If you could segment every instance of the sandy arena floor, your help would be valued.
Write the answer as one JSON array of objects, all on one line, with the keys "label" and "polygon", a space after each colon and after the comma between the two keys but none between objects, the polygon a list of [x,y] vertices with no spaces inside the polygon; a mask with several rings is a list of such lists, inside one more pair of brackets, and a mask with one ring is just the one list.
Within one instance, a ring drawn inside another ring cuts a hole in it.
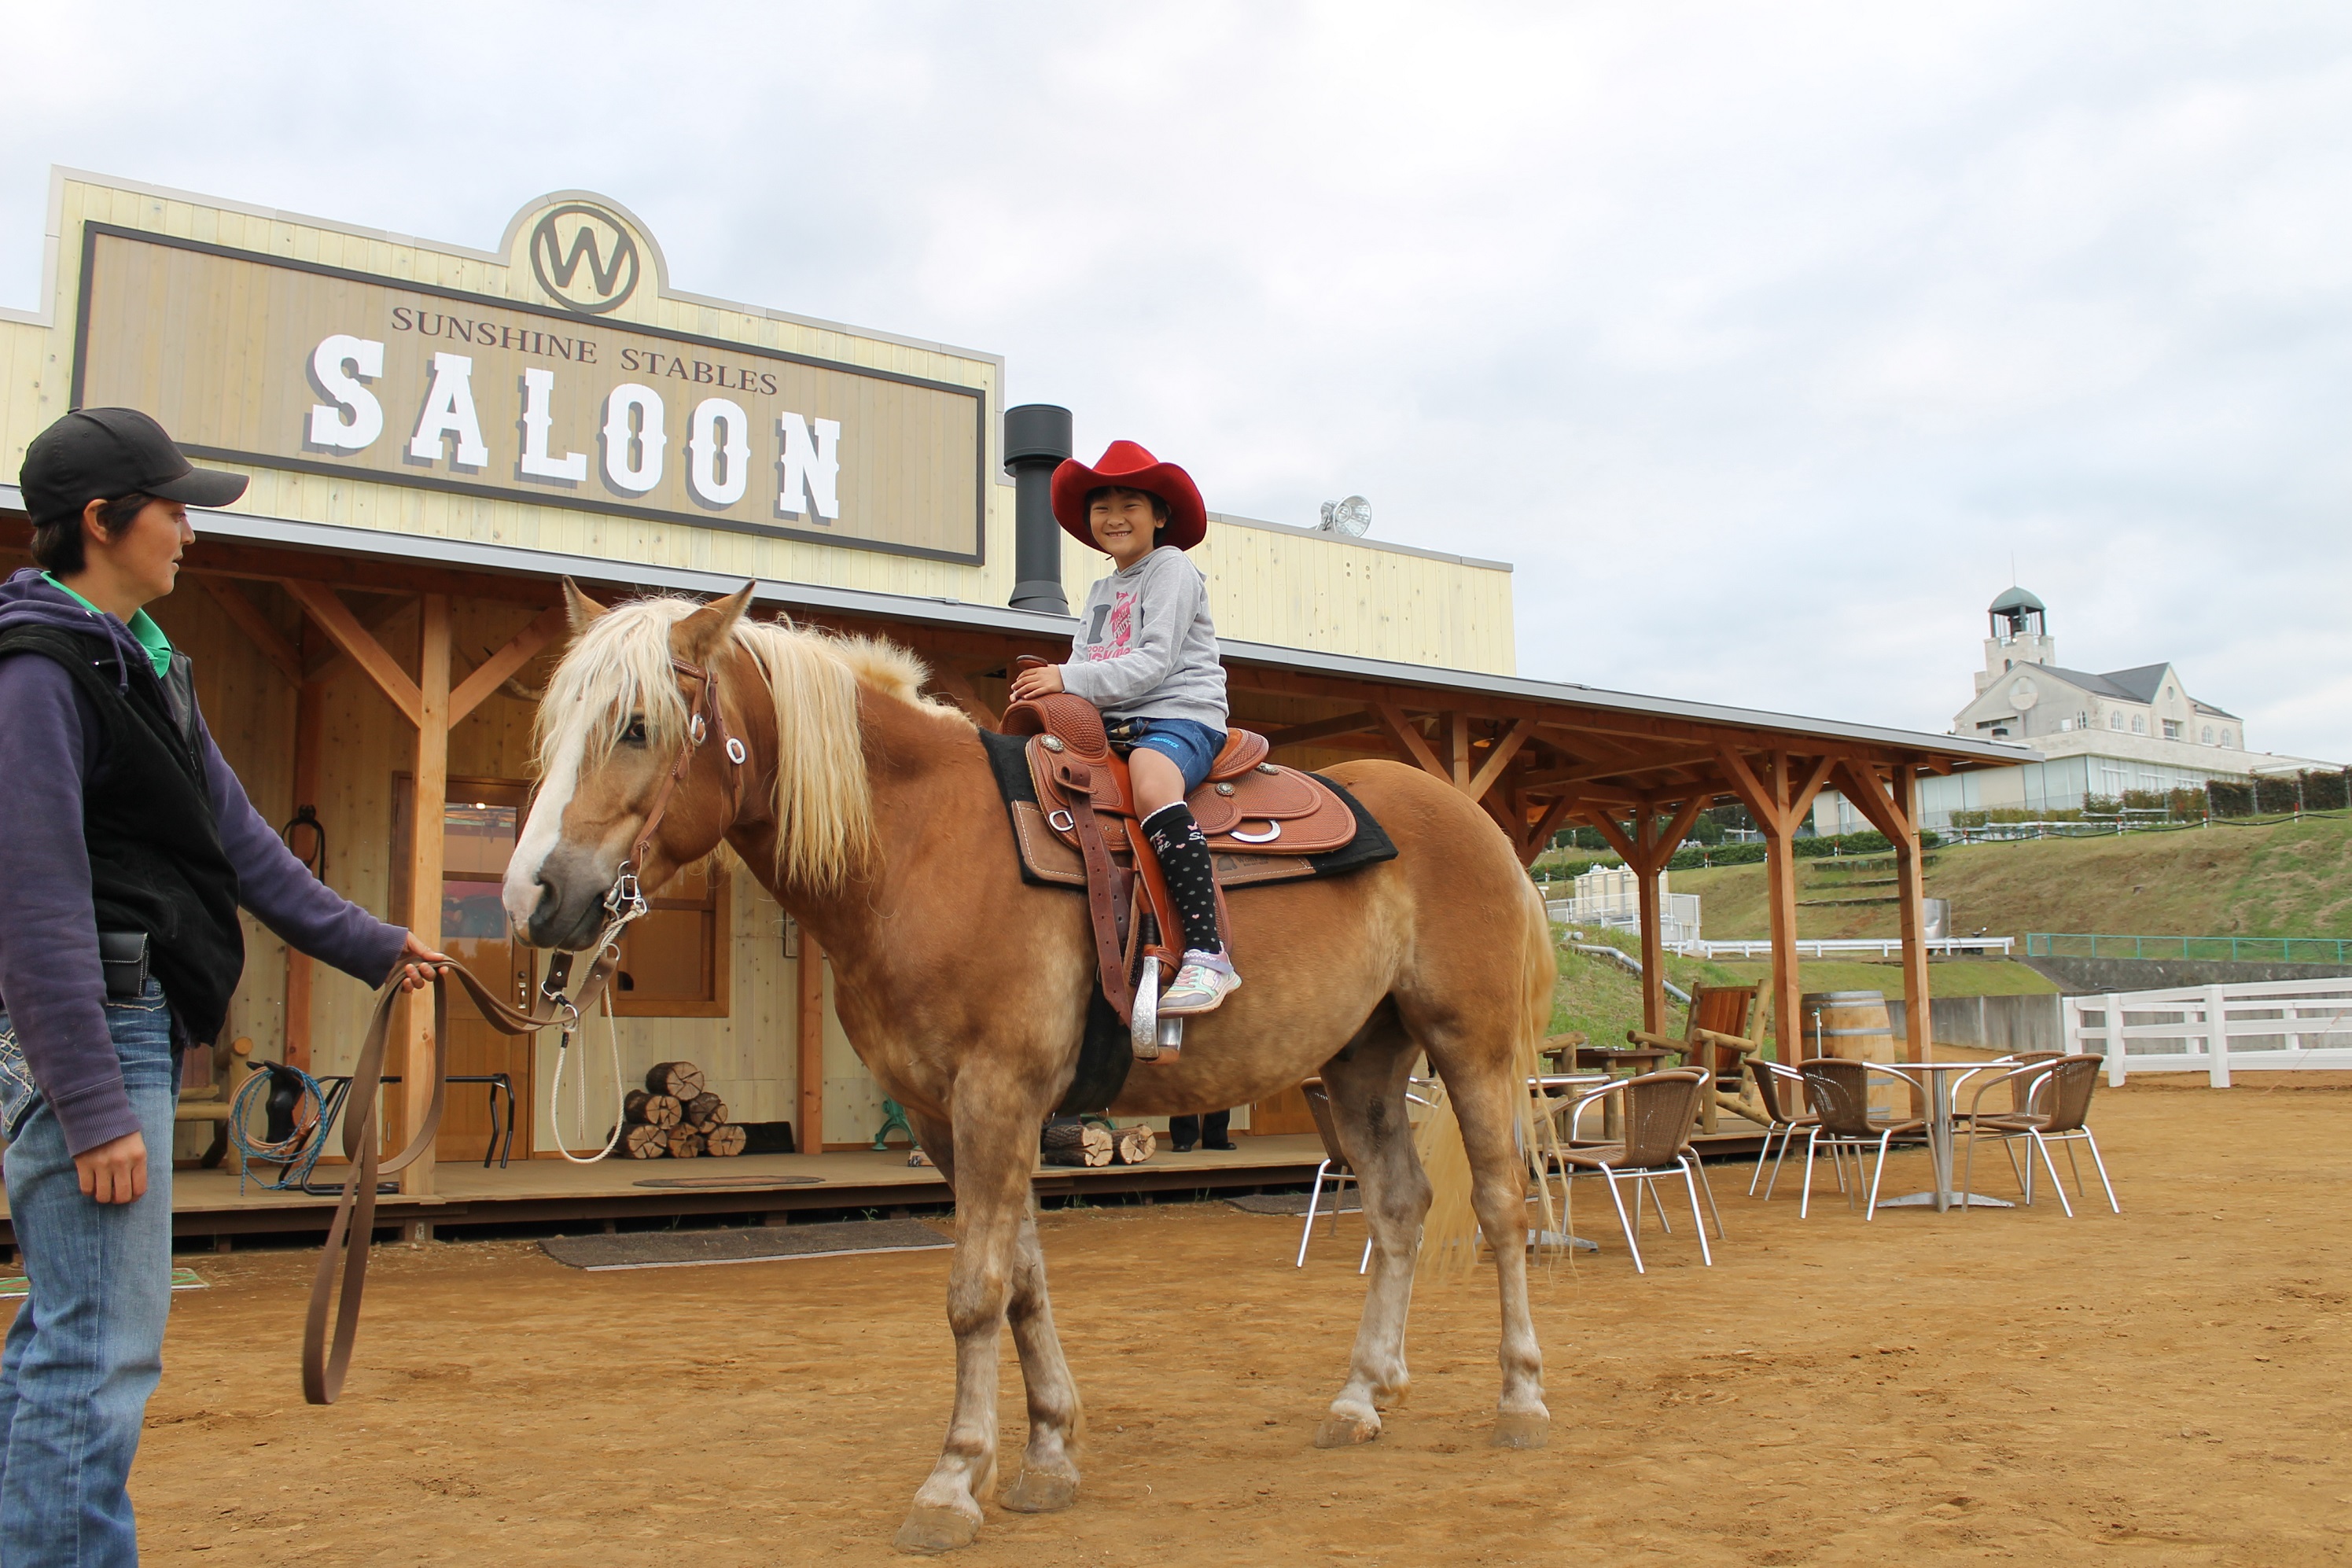
[{"label": "sandy arena floor", "polygon": [[[1731,1237],[1704,1271],[1685,1227],[1654,1243],[1649,1277],[1633,1275],[1595,1188],[1580,1202],[1577,1227],[1609,1248],[1538,1281],[1554,1436],[1549,1451],[1505,1454],[1485,1447],[1496,1383],[1491,1270],[1474,1288],[1423,1289],[1413,1314],[1414,1395],[1371,1447],[1318,1453],[1308,1439],[1342,1373],[1359,1305],[1357,1218],[1293,1270],[1297,1224],[1210,1205],[1056,1214],[1045,1222],[1060,1322],[1090,1416],[1085,1495],[1057,1517],[992,1512],[968,1564],[1675,1563],[1680,1565],[1979,1561],[2294,1564],[2351,1560],[2352,1212],[2343,1201],[2352,1088],[2267,1089],[2260,1079],[2225,1093],[2155,1083],[2101,1093],[2095,1115],[2126,1211],[1889,1212],[1867,1227],[1833,1197],[1801,1225],[1790,1186],[1769,1206],[1740,1196],[1745,1175],[1717,1172]],[[381,1253],[356,1371],[340,1406],[302,1405],[293,1360],[310,1254],[189,1258],[216,1288],[182,1295],[133,1486],[152,1564],[878,1563],[942,1431],[951,1379],[941,1253],[592,1275],[558,1267],[527,1243]],[[1009,1345],[1003,1411],[1009,1477],[1024,1426]],[[1890,1192],[1921,1185],[1916,1154],[1889,1169]]]}]

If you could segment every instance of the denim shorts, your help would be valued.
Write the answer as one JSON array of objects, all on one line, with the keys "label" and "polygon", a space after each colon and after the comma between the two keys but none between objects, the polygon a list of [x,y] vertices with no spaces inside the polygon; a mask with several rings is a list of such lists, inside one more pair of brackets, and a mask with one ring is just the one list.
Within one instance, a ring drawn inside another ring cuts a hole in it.
[{"label": "denim shorts", "polygon": [[1135,749],[1150,749],[1168,756],[1181,769],[1187,795],[1201,786],[1228,740],[1226,735],[1195,721],[1164,719],[1136,719],[1115,722],[1109,728],[1114,748],[1130,755]]}]

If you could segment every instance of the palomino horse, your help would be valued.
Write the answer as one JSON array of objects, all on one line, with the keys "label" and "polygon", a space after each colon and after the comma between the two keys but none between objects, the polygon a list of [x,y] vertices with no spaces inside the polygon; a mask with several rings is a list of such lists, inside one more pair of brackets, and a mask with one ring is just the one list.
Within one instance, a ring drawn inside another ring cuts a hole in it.
[{"label": "palomino horse", "polygon": [[[1026,1385],[1030,1426],[1020,1473],[1001,1501],[1016,1511],[1056,1510],[1077,1496],[1081,1404],[1054,1327],[1030,1193],[1040,1126],[1072,1081],[1095,971],[1084,898],[1022,880],[1005,811],[970,719],[920,695],[924,667],[897,646],[744,620],[750,586],[710,605],[667,596],[603,609],[571,589],[576,638],[551,678],[540,717],[540,786],[504,884],[514,927],[533,945],[578,949],[593,942],[626,858],[657,816],[638,876],[647,891],[725,842],[833,958],[840,1019],[860,1056],[953,1187],[957,1225],[947,1309],[957,1348],[957,1391],[943,1448],[897,1538],[902,1549],[940,1552],[973,1540],[996,1473],[999,1334],[1009,1321]],[[1248,983],[1214,1014],[1192,1020],[1180,1059],[1136,1067],[1115,1110],[1128,1115],[1196,1112],[1255,1101],[1321,1073],[1361,1193],[1375,1250],[1349,1373],[1315,1437],[1321,1447],[1370,1440],[1408,1387],[1403,1340],[1421,1222],[1432,1201],[1406,1116],[1407,1076],[1424,1050],[1446,1084],[1472,1169],[1471,1201],[1497,1265],[1502,1318],[1497,1446],[1540,1447],[1549,1424],[1527,1296],[1525,1164],[1514,1143],[1532,1046],[1548,1015],[1553,975],[1545,913],[1504,837],[1469,800],[1436,779],[1393,763],[1364,761],[1332,770],[1395,840],[1397,858],[1344,877],[1274,885],[1234,897],[1232,945]]]}]

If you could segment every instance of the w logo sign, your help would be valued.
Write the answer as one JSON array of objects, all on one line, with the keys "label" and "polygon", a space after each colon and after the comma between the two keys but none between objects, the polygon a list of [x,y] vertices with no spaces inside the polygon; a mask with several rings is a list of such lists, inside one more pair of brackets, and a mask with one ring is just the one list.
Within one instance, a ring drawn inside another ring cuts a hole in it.
[{"label": "w logo sign", "polygon": [[544,290],[570,310],[587,315],[606,313],[625,302],[635,290],[640,273],[639,251],[633,237],[616,216],[602,208],[577,202],[551,207],[539,221],[530,236],[530,253],[534,274]]}]

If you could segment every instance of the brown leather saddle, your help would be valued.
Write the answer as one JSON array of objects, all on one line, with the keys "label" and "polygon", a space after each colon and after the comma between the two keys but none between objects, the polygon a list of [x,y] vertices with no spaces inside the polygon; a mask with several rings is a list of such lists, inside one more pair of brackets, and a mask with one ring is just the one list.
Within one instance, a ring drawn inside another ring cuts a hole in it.
[{"label": "brown leather saddle", "polygon": [[[1003,717],[1003,733],[1029,736],[1025,754],[1046,829],[1082,858],[1103,994],[1131,1031],[1137,1056],[1147,1060],[1174,1051],[1177,1032],[1160,1027],[1155,1012],[1160,982],[1171,978],[1181,956],[1177,920],[1155,857],[1139,828],[1127,761],[1116,749],[1101,714],[1087,700],[1063,693],[1010,705]],[[1260,733],[1234,730],[1204,782],[1187,800],[1215,858],[1322,856],[1349,845],[1357,836],[1358,819],[1349,805],[1318,778],[1266,761],[1270,745]],[[1233,927],[1223,909],[1224,883],[1252,879],[1219,871],[1220,921],[1229,936]]]}]

